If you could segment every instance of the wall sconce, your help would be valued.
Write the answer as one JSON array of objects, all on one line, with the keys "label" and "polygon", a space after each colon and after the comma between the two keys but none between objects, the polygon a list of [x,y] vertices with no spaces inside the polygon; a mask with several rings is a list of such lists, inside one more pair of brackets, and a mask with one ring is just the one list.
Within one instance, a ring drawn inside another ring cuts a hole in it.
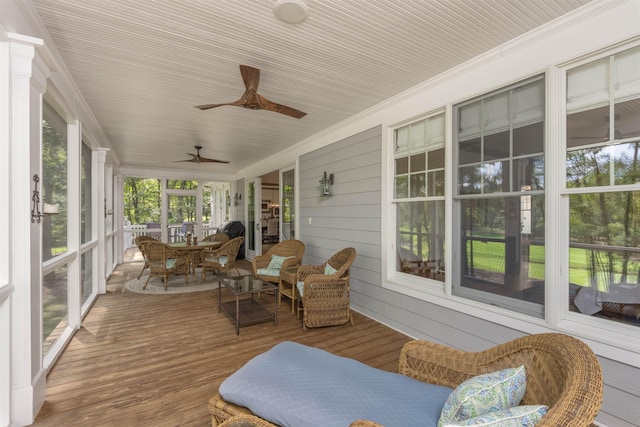
[{"label": "wall sconce", "polygon": [[43,216],[48,215],[54,215],[59,213],[59,204],[50,204],[44,203],[42,213],[40,210],[40,195],[39,191],[38,186],[40,179],[38,174],[34,174],[33,177],[34,184],[34,188],[32,196],[31,223],[36,223],[34,222],[40,223]]},{"label": "wall sconce", "polygon": [[332,173],[328,175],[326,171],[324,171],[322,179],[319,181],[321,185],[321,196],[332,196],[332,186],[334,183],[334,174]]},{"label": "wall sconce", "polygon": [[237,193],[235,193],[234,200],[234,205],[236,205],[236,206],[240,203],[241,199],[241,194]]}]

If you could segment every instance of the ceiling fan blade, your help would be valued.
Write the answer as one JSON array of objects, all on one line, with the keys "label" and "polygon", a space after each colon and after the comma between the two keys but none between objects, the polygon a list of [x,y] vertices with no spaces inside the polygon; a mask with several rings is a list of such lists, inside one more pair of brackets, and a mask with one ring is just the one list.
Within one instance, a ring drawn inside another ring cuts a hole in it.
[{"label": "ceiling fan blade", "polygon": [[299,119],[305,116],[307,113],[298,110],[293,108],[272,102],[260,95],[256,94],[257,99],[261,109],[275,112],[283,114]]},{"label": "ceiling fan blade", "polygon": [[[231,105],[235,105],[235,103],[222,103],[218,104],[207,104],[194,106],[194,108],[197,108],[204,111],[205,110],[214,108],[222,106]],[[237,102],[239,101],[234,101]]]},{"label": "ceiling fan blade", "polygon": [[220,160],[216,159],[212,159],[201,157],[199,158],[199,162],[206,162],[221,163],[226,164],[231,163],[228,161]]},{"label": "ceiling fan blade", "polygon": [[240,70],[243,81],[245,86],[247,90],[254,93],[257,92],[258,87],[260,78],[260,71],[259,69],[244,65],[240,65]]}]

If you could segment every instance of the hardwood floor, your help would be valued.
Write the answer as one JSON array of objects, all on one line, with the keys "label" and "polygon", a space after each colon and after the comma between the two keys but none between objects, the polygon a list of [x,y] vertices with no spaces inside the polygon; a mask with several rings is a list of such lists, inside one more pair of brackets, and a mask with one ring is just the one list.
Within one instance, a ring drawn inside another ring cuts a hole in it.
[{"label": "hardwood floor", "polygon": [[[277,327],[272,322],[242,327],[237,337],[231,319],[217,312],[217,291],[172,295],[144,295],[121,291],[125,282],[138,276],[142,263],[132,263],[119,266],[108,282],[106,294],[99,297],[79,330],[47,377],[46,400],[33,426],[195,426],[202,427],[210,425],[207,403],[214,394],[219,383],[253,357],[279,342],[288,340],[325,349],[339,355],[353,358],[382,369],[396,371],[400,349],[410,338],[355,312],[355,325],[303,330],[300,323],[290,311],[290,304],[287,299],[279,306]],[[265,302],[272,301],[270,296],[264,296]],[[283,365],[282,375],[288,375]]]}]

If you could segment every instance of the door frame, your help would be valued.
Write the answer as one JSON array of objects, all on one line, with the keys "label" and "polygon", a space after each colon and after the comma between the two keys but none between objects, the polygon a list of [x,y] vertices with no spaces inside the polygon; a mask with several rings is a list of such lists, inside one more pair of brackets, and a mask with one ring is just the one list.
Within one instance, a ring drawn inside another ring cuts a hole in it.
[{"label": "door frame", "polygon": [[[245,241],[245,257],[248,259],[253,259],[254,257],[262,254],[262,229],[261,218],[262,196],[262,177],[256,177],[246,182],[245,194],[247,195],[245,199],[245,206],[247,225],[247,231]],[[250,199],[250,186],[253,186],[253,208],[254,222],[252,225],[251,210],[249,209]],[[253,242],[248,241],[253,232]]]}]

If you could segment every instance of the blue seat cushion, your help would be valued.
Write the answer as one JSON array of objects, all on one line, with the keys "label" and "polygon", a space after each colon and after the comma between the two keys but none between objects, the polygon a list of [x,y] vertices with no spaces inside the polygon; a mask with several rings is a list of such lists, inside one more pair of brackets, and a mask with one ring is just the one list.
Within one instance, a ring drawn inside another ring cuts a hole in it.
[{"label": "blue seat cushion", "polygon": [[386,427],[409,426],[436,427],[444,404],[452,389],[422,382],[403,375],[374,368],[355,360],[338,356],[323,350],[292,342],[285,341],[252,359],[222,383],[219,391],[224,400],[247,408],[260,417],[283,427],[345,427],[355,420],[364,419],[374,421]]}]

